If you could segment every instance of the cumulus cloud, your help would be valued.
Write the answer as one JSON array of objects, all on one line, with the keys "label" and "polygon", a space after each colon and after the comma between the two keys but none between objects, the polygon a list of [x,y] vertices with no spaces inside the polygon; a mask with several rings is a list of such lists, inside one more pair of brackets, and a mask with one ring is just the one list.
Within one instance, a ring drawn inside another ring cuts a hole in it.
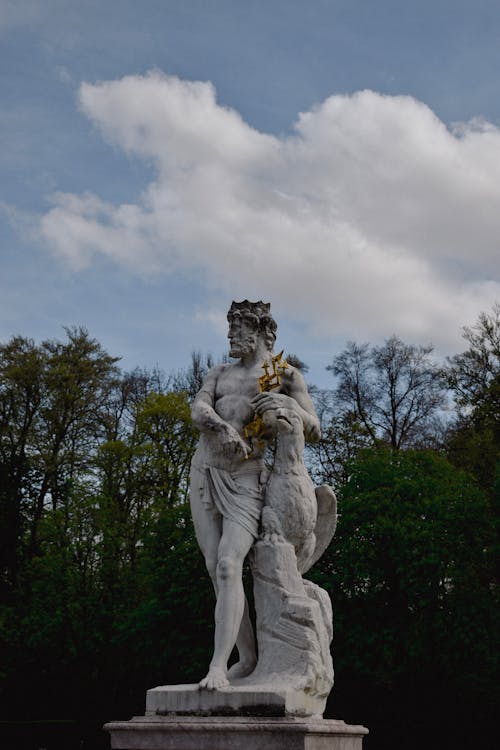
[{"label": "cumulus cloud", "polygon": [[147,75],[80,86],[80,107],[110,143],[147,160],[154,167],[154,179],[134,204],[112,205],[95,194],[58,194],[41,222],[41,233],[52,249],[79,270],[101,254],[137,273],[167,274],[176,270],[203,272],[208,288],[225,290],[228,296],[266,298],[290,317],[310,321],[313,330],[364,339],[397,333],[409,340],[430,341],[446,349],[459,339],[459,328],[500,297],[497,242],[500,235],[500,129],[479,119],[447,128],[426,105],[408,96],[386,96],[370,91],[332,96],[310,111],[299,115],[291,135],[279,137],[254,130],[233,110],[219,105],[211,83],[184,81],[155,71]]}]

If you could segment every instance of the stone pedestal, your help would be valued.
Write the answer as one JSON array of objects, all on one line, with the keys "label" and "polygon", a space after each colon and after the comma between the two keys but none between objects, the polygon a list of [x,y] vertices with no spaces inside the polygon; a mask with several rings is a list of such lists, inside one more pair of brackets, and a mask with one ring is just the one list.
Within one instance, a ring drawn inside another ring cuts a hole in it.
[{"label": "stone pedestal", "polygon": [[369,731],[363,727],[348,725],[342,721],[317,719],[246,717],[209,717],[172,715],[164,717],[152,716],[136,717],[126,722],[110,722],[103,727],[111,734],[111,747],[115,750],[362,750],[362,739]]},{"label": "stone pedestal", "polygon": [[243,679],[227,687],[216,690],[200,690],[198,684],[172,685],[161,686],[147,690],[146,701],[146,716],[191,715],[200,716],[307,717],[321,718],[323,707],[314,696],[277,682],[259,685],[247,685]]}]

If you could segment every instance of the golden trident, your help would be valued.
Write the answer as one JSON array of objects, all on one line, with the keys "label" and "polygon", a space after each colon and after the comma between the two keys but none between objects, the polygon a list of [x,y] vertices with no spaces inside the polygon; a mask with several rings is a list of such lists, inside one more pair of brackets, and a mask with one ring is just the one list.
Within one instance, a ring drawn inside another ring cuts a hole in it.
[{"label": "golden trident", "polygon": [[[283,349],[280,353],[272,357],[270,364],[266,359],[262,365],[265,374],[258,378],[259,392],[268,392],[278,387],[281,383],[281,378],[286,369],[289,367],[288,363],[282,359]],[[252,420],[245,426],[243,431],[245,439],[249,442],[252,449],[255,441],[259,450],[263,450],[265,446],[265,442],[263,438],[266,431],[266,427],[260,415],[256,414]]]}]

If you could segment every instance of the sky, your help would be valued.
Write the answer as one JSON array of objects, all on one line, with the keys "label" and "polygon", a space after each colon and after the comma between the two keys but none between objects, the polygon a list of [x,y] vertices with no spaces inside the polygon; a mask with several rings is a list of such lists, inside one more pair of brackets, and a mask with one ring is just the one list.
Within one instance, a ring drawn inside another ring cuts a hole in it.
[{"label": "sky", "polygon": [[217,359],[227,352],[225,313],[233,299],[269,300],[278,325],[278,347],[294,353],[309,365],[308,381],[326,388],[332,380],[325,368],[349,340],[378,344],[394,334],[411,344],[434,344],[437,358],[465,349],[460,329],[500,299],[500,4],[495,0],[140,0],[0,0],[0,342],[18,334],[37,340],[64,337],[63,326],[84,326],[127,369],[158,366],[168,372],[188,366],[192,351],[209,352]]}]

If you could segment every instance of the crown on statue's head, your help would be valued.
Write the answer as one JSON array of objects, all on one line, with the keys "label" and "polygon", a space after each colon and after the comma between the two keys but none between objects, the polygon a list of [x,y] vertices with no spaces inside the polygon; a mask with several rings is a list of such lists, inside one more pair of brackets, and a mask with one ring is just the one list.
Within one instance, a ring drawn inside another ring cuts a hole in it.
[{"label": "crown on statue's head", "polygon": [[242,313],[250,313],[256,315],[260,318],[266,316],[270,316],[270,303],[264,303],[263,301],[253,302],[246,299],[240,302],[233,301],[227,315],[229,316],[233,315],[237,312]]},{"label": "crown on statue's head", "polygon": [[276,337],[277,325],[270,311],[271,305],[262,301],[252,302],[246,299],[240,302],[233,301],[227,315],[229,322],[237,316],[240,316],[252,321],[257,329],[259,329],[265,336],[269,347],[272,348]]}]

